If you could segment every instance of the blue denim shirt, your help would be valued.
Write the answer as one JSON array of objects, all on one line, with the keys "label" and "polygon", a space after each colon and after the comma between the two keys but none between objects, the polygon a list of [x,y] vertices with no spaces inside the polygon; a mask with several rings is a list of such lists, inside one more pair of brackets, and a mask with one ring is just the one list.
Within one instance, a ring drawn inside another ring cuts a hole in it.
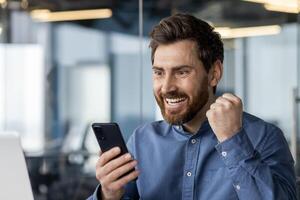
[{"label": "blue denim shirt", "polygon": [[[193,135],[184,131],[181,127],[168,124],[164,121],[154,122],[137,128],[131,137],[128,142],[128,148],[138,162],[138,167],[141,172],[136,182],[132,182],[127,185],[125,189],[126,191],[123,199],[166,200],[194,200],[198,199],[205,200],[233,200],[237,199],[248,200],[296,199],[296,190],[294,168],[294,162],[287,143],[280,129],[275,126],[244,112],[243,117],[243,128],[233,137],[221,143],[219,143],[208,122],[209,121],[205,121],[197,133]],[[97,200],[97,188],[94,194],[88,200]]]}]

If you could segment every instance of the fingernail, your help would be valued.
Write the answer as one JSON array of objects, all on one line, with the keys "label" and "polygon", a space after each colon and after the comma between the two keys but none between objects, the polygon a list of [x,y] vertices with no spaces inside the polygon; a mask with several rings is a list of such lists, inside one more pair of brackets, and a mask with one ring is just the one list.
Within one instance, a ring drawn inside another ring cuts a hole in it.
[{"label": "fingernail", "polygon": [[135,159],[133,162],[134,167],[135,166],[137,165],[137,161]]},{"label": "fingernail", "polygon": [[131,156],[128,152],[125,156],[126,159],[130,159],[131,157]]},{"label": "fingernail", "polygon": [[120,152],[120,148],[119,147],[115,147],[114,150],[114,152],[117,152],[115,153]]}]

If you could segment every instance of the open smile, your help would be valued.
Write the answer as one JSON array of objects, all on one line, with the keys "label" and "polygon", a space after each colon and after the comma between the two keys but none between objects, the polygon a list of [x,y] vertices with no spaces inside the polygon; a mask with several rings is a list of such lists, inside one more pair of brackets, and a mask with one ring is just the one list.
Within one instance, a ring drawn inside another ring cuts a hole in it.
[{"label": "open smile", "polygon": [[187,98],[186,97],[182,97],[180,98],[166,98],[164,99],[166,104],[166,108],[169,110],[174,112],[182,110],[182,108],[186,105],[187,101]]}]

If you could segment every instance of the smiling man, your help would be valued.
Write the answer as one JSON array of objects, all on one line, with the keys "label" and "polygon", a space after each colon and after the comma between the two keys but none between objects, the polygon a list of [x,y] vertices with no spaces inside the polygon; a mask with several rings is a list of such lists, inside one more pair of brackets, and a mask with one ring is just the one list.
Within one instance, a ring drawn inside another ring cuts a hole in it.
[{"label": "smiling man", "polygon": [[[219,97],[215,96],[216,88],[222,76],[223,68],[223,44],[218,33],[214,32],[213,28],[205,22],[187,14],[177,14],[162,20],[151,32],[151,43],[153,71],[153,88],[155,97],[164,119],[138,127],[129,140],[128,147],[131,153],[117,157],[121,149],[115,148],[102,154],[97,162],[96,175],[100,183],[94,194],[90,199],[132,199],[155,200],[192,200],[196,199],[209,200],[232,200],[236,199],[247,200],[296,199],[294,163],[284,136],[279,128],[243,111],[241,99],[232,94],[226,93]],[[125,176],[121,176],[135,167],[136,170]]]}]

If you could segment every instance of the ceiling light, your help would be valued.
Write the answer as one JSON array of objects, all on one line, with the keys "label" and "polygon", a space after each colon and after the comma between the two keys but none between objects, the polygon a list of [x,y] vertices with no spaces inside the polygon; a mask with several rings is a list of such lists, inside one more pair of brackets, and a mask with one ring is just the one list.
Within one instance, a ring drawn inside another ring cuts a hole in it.
[{"label": "ceiling light", "polygon": [[299,13],[299,9],[298,0],[245,0],[243,1],[258,3],[264,4],[264,6],[267,10],[280,12],[293,13]]},{"label": "ceiling light", "polygon": [[267,4],[282,6],[286,6],[291,7],[289,6],[296,7],[298,6],[298,1],[296,0],[242,0],[244,1],[256,3]]},{"label": "ceiling light", "polygon": [[265,4],[264,6],[266,10],[280,12],[291,13],[295,13],[295,14],[299,13],[299,11],[298,7],[282,6],[269,4]]},{"label": "ceiling light", "polygon": [[0,6],[1,8],[5,8],[7,5],[7,1],[5,0],[0,0]]},{"label": "ceiling light", "polygon": [[215,31],[220,33],[221,37],[224,39],[235,38],[248,37],[259,36],[268,35],[272,35],[279,34],[281,30],[281,27],[278,25],[271,25],[267,26],[261,26],[251,27],[237,28],[221,27],[217,27],[216,26]]},{"label": "ceiling light", "polygon": [[31,17],[35,20],[41,22],[45,22],[66,21],[83,20],[92,19],[97,19],[108,18],[112,16],[112,10],[110,9],[102,9],[84,10],[68,11],[52,12],[48,10],[43,9],[41,10],[34,10],[30,12]]}]

